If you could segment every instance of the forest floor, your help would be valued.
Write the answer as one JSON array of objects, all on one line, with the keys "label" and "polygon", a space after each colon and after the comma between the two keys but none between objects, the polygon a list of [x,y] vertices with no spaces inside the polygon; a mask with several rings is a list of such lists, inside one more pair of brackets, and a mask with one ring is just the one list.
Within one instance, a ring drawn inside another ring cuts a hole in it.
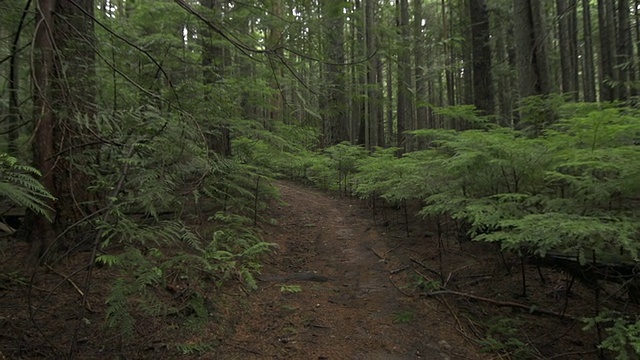
[{"label": "forest floor", "polygon": [[[220,359],[256,358],[291,359],[479,359],[476,348],[456,330],[456,324],[448,309],[436,301],[422,301],[402,289],[415,285],[406,282],[402,273],[416,270],[400,248],[404,241],[402,236],[384,233],[384,229],[375,227],[370,216],[358,201],[336,198],[318,191],[286,182],[278,182],[284,204],[272,206],[270,215],[276,222],[264,229],[267,241],[278,244],[278,250],[269,259],[262,272],[260,288],[257,293],[251,295],[251,300],[239,319],[235,335],[221,348],[216,357]],[[298,293],[290,291],[290,285],[297,286]]]},{"label": "forest floor", "polygon": [[[374,220],[371,210],[360,200],[341,197],[288,182],[278,182],[283,203],[271,205],[268,215],[276,221],[264,227],[265,240],[278,244],[279,249],[266,261],[259,290],[253,294],[237,315],[235,332],[218,350],[215,357],[221,359],[435,359],[597,359],[594,331],[584,332],[578,318],[592,313],[593,296],[589,289],[577,282],[565,293],[569,275],[553,269],[540,268],[544,283],[535,265],[525,265],[528,296],[523,299],[521,265],[517,257],[502,259],[495,247],[473,242],[460,243],[456,238],[442,239],[440,251],[434,225],[410,216],[408,228],[402,209],[380,209]],[[429,290],[442,291],[443,278],[446,290],[487,298],[489,302],[453,294],[424,296]],[[534,313],[526,308],[527,304],[533,308],[567,314],[566,318]],[[523,303],[524,308],[512,307]],[[293,293],[291,285],[298,286]]]},{"label": "forest floor", "polygon": [[[135,324],[136,339],[125,344],[120,336],[104,331],[105,301],[109,287],[119,275],[108,267],[96,268],[87,309],[80,307],[80,290],[73,285],[82,283],[89,252],[80,252],[51,268],[39,268],[37,273],[30,272],[22,260],[29,248],[26,244],[9,240],[0,250],[0,358],[59,358],[70,344],[77,343],[76,358],[156,359],[161,358],[252,359],[596,359],[595,331],[582,331],[583,323],[576,319],[593,314],[593,294],[587,287],[577,282],[566,292],[569,276],[554,269],[540,268],[544,281],[533,264],[524,266],[527,282],[527,297],[522,296],[521,265],[517,257],[508,256],[503,261],[495,247],[473,242],[460,243],[454,238],[437,238],[435,226],[422,219],[409,217],[408,227],[403,212],[388,208],[378,210],[375,220],[366,203],[284,181],[277,181],[282,199],[272,201],[262,217],[270,220],[260,225],[265,240],[279,246],[266,256],[256,291],[245,291],[236,283],[221,289],[208,289],[215,302],[215,319],[195,333],[184,330],[176,320],[142,316]],[[629,304],[613,288],[606,294],[609,307],[637,311],[637,305]],[[208,343],[212,346],[178,350],[180,344]],[[535,313],[537,309],[546,310],[547,314]],[[74,340],[74,329],[81,329]],[[566,317],[554,316],[564,312]]]}]

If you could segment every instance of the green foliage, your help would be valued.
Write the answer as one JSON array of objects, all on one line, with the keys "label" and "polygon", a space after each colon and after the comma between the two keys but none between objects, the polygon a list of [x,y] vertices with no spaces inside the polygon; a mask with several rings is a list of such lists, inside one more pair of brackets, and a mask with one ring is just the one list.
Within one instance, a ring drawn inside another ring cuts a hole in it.
[{"label": "green foliage", "polygon": [[[257,288],[255,275],[260,269],[260,257],[274,246],[263,241],[252,225],[259,212],[276,193],[268,180],[272,174],[263,167],[259,151],[240,153],[234,158],[221,158],[210,151],[199,128],[188,114],[166,113],[152,106],[138,108],[102,114],[93,119],[79,118],[79,125],[94,132],[103,134],[104,145],[74,156],[74,161],[93,164],[81,169],[91,181],[87,189],[97,194],[109,194],[104,200],[101,215],[87,220],[100,235],[100,246],[105,253],[97,257],[96,262],[115,268],[122,274],[113,285],[107,301],[106,327],[125,336],[132,336],[135,323],[143,316],[161,317],[173,315],[188,328],[204,324],[213,314],[214,290],[232,281],[240,282],[249,289]],[[241,139],[235,148],[239,149],[250,142]],[[179,351],[199,351],[187,346]],[[198,226],[203,221],[208,222],[206,227]]]},{"label": "green foliage", "polygon": [[442,285],[441,281],[428,279],[422,276],[416,275],[415,278],[415,286],[418,290],[430,292],[429,291],[439,290],[442,289]]},{"label": "green foliage", "polygon": [[[410,199],[425,204],[419,213],[424,216],[436,215],[455,220],[471,239],[499,244],[503,250],[518,253],[534,253],[543,257],[551,252],[575,256],[584,264],[595,257],[596,261],[615,262],[624,259],[637,259],[640,249],[640,221],[637,200],[640,195],[640,113],[634,108],[602,107],[592,104],[564,104],[561,97],[530,98],[522,104],[526,123],[522,130],[485,127],[489,130],[470,130],[462,132],[425,129],[412,132],[427,148],[398,157],[396,149],[375,149],[369,157],[355,156],[355,168],[349,163],[349,179],[353,192],[362,198],[380,198],[397,205]],[[497,319],[490,327],[489,333],[482,343],[486,351],[509,353],[517,358],[529,358],[534,356],[529,347],[518,338],[515,325],[508,319]],[[622,321],[620,317],[589,319],[590,323],[600,322],[607,325],[609,336],[600,346],[618,353],[620,359],[626,359],[625,351],[638,351],[638,324],[633,321]],[[335,178],[335,154],[358,154],[346,144],[314,157],[309,169],[323,185]],[[484,119],[474,120],[471,108],[442,109],[444,115],[480,124]],[[419,283],[422,288],[433,284]]]},{"label": "green foliage", "polygon": [[27,208],[38,214],[45,215],[49,220],[51,217],[50,208],[46,203],[50,200],[55,200],[37,179],[41,175],[37,170],[32,167],[20,164],[18,159],[5,153],[0,153],[0,197],[6,198],[15,205]]},{"label": "green foliage", "polygon": [[625,318],[622,314],[614,312],[605,312],[596,317],[584,319],[586,323],[585,330],[593,328],[598,324],[606,324],[606,332],[608,336],[602,342],[598,347],[614,352],[616,360],[624,360],[635,359],[640,353],[640,320],[636,317],[632,319]]},{"label": "green foliage", "polygon": [[366,154],[366,150],[360,146],[354,146],[347,142],[345,142],[326,148],[324,151],[327,156],[330,160],[329,167],[337,176],[334,178],[338,189],[344,189],[344,192],[347,193],[350,179],[350,176],[356,173],[358,160],[364,158]]},{"label": "green foliage", "polygon": [[280,289],[280,292],[285,293],[298,293],[302,291],[302,287],[298,285],[291,285],[281,284],[279,285]]},{"label": "green foliage", "polygon": [[558,119],[560,108],[564,105],[565,101],[563,95],[555,93],[546,95],[532,96],[520,100],[520,105],[517,110],[520,114],[521,118],[519,124],[523,129],[524,134],[536,135],[545,130],[550,126]]},{"label": "green foliage", "polygon": [[432,154],[428,152],[419,152],[406,154],[401,158],[396,157],[397,149],[392,148],[388,149],[377,149],[372,156],[359,161],[359,172],[354,176],[355,192],[362,198],[380,197],[393,204],[397,205],[408,199],[418,199],[425,194],[432,193],[437,185],[435,181],[428,181],[434,178],[433,171],[435,167],[430,162]]},{"label": "green foliage", "polygon": [[175,345],[178,351],[183,355],[201,355],[213,351],[215,348],[215,344],[207,343],[183,343]]},{"label": "green foliage", "polygon": [[453,105],[455,106],[437,107],[433,108],[435,114],[440,115],[455,120],[461,120],[467,123],[471,127],[477,128],[486,126],[488,122],[488,118],[483,116],[479,115],[479,111],[476,109],[474,105]]},{"label": "green foliage", "polygon": [[528,359],[533,358],[533,351],[530,346],[519,339],[518,329],[519,321],[516,319],[500,317],[489,319],[486,324],[487,328],[485,334],[485,338],[478,340],[483,352],[492,352],[507,353],[515,359]]},{"label": "green foliage", "polygon": [[393,322],[396,323],[408,323],[412,322],[415,316],[414,312],[410,311],[406,310],[408,311],[400,311],[393,314],[394,319]]},{"label": "green foliage", "polygon": [[113,286],[111,287],[111,291],[106,301],[107,306],[106,317],[106,321],[105,325],[116,333],[121,334],[123,337],[128,338],[132,337],[134,333],[135,320],[129,310],[129,298],[132,294],[124,279],[117,279]]},{"label": "green foliage", "polygon": [[[214,231],[209,242],[204,241],[184,227],[176,234],[173,244],[181,249],[174,253],[164,253],[157,248],[148,248],[145,252],[138,249],[139,244],[132,244],[127,251],[117,255],[102,255],[98,261],[122,268],[122,275],[113,286],[108,300],[107,325],[125,334],[130,331],[131,323],[138,312],[153,316],[180,314],[191,324],[200,324],[211,315],[206,305],[212,301],[205,289],[215,288],[235,279],[243,282],[247,288],[254,290],[257,286],[254,274],[260,270],[259,256],[272,249],[273,244],[262,242],[254,229],[247,225],[249,219],[235,215],[226,215],[220,213],[211,218],[219,224],[219,229]],[[174,296],[169,298],[162,295],[166,291],[175,292]],[[153,233],[162,235],[162,231],[154,230]]]}]

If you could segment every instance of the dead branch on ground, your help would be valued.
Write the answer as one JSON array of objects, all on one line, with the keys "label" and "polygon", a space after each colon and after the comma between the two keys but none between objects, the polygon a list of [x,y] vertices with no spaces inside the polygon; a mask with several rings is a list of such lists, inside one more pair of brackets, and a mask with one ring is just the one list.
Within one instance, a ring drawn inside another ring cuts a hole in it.
[{"label": "dead branch on ground", "polygon": [[569,315],[564,314],[549,310],[541,309],[533,305],[529,305],[508,301],[502,301],[478,296],[466,293],[459,292],[455,291],[444,290],[440,291],[433,291],[420,294],[424,296],[429,296],[450,294],[459,296],[496,305],[502,307],[511,307],[525,310],[532,314],[546,315],[566,319],[577,320],[577,319]]}]

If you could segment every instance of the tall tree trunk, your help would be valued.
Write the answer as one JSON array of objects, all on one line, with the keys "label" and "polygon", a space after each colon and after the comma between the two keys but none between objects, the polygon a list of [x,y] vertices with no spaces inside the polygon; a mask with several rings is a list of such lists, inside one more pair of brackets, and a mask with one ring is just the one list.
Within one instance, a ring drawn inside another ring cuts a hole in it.
[{"label": "tall tree trunk", "polygon": [[395,141],[394,132],[393,99],[393,62],[391,56],[387,54],[386,61],[387,68],[386,73],[386,92],[387,96],[386,107],[386,114],[387,138],[386,145],[390,146],[394,146],[394,139]]},{"label": "tall tree trunk", "polygon": [[385,137],[379,135],[381,118],[381,98],[380,83],[378,78],[380,65],[377,49],[376,13],[376,8],[377,2],[373,0],[365,0],[366,13],[365,11],[366,19],[366,55],[370,57],[367,70],[367,95],[368,101],[367,106],[368,118],[367,135],[365,135],[369,141],[367,143],[367,149],[371,149],[371,147],[376,146],[385,145],[379,141]]},{"label": "tall tree trunk", "polygon": [[[356,108],[354,112],[357,116],[357,123],[367,122],[367,127],[370,133],[370,128],[368,108],[370,100],[367,95],[368,90],[368,63],[363,63],[348,67],[354,72],[356,79],[354,83],[356,88],[355,97],[355,104]],[[359,59],[364,57],[367,51],[366,26],[365,11],[366,13],[366,4],[359,0],[355,0],[355,12],[363,16],[355,16],[350,20],[353,25],[354,41],[352,45],[354,52],[350,59]]]},{"label": "tall tree trunk", "polygon": [[590,4],[590,0],[582,0],[583,28],[583,32],[584,42],[582,56],[583,60],[582,64],[583,84],[584,101],[589,102],[595,102],[597,99],[596,95],[595,68],[592,34]]},{"label": "tall tree trunk", "polygon": [[400,0],[398,26],[400,31],[402,44],[398,58],[398,72],[397,79],[398,83],[397,88],[398,93],[397,98],[397,146],[403,151],[410,149],[410,144],[408,144],[405,132],[411,129],[411,124],[413,123],[412,80],[411,55],[409,50],[410,44],[410,34],[409,19],[408,0]]},{"label": "tall tree trunk", "polygon": [[636,78],[635,73],[634,55],[631,31],[630,14],[629,0],[618,0],[618,4],[617,11],[618,15],[617,28],[617,63],[620,85],[619,100],[627,100],[632,94],[633,84]]},{"label": "tall tree trunk", "polygon": [[19,83],[20,79],[19,74],[19,51],[20,37],[28,10],[26,7],[24,10],[17,29],[11,41],[9,71],[8,83],[9,101],[8,118],[9,122],[8,135],[8,147],[7,149],[10,154],[15,155],[18,149],[18,144],[17,144],[19,132],[19,124],[21,119],[19,105]]},{"label": "tall tree trunk", "polygon": [[515,68],[515,61],[514,50],[512,45],[513,29],[509,21],[503,21],[499,21],[492,22],[498,26],[495,44],[496,64],[497,68],[496,75],[497,93],[498,99],[499,116],[498,123],[503,126],[507,126],[511,127],[513,124],[513,102],[514,82],[512,69]]},{"label": "tall tree trunk", "polygon": [[579,97],[578,90],[578,84],[576,80],[576,74],[578,74],[577,62],[578,56],[576,44],[577,44],[577,30],[575,22],[577,10],[576,0],[556,0],[557,10],[558,24],[561,70],[561,89],[563,93],[569,94],[572,101],[577,101]]},{"label": "tall tree trunk", "polygon": [[[52,107],[54,71],[54,50],[51,31],[55,28],[53,13],[55,9],[55,2],[48,0],[40,0],[37,5],[36,18],[36,27],[34,39],[34,62],[39,65],[33,68],[34,107],[35,131],[33,144],[34,160],[34,166],[41,172],[43,185],[52,195],[57,193],[54,181],[53,167],[54,163],[54,111]],[[28,213],[26,219],[31,230],[29,235],[31,244],[31,256],[35,259],[39,259],[52,243],[56,235],[53,227],[44,216]],[[48,203],[51,208],[55,207],[52,201]]]},{"label": "tall tree trunk", "polygon": [[[93,0],[39,0],[36,18],[35,53],[37,61],[33,71],[35,119],[34,163],[43,175],[43,184],[57,200],[52,204],[55,214],[53,224],[38,215],[29,215],[32,256],[37,258],[60,247],[71,247],[85,230],[77,224],[94,210],[90,205],[93,199],[86,189],[88,179],[77,169],[87,165],[76,157],[85,136],[76,123],[78,118],[93,118],[96,113],[95,61],[94,48]],[[53,244],[55,238],[63,235],[57,243]]]},{"label": "tall tree trunk", "polygon": [[[634,0],[634,12],[635,34],[635,46],[638,56],[640,56],[640,0]],[[635,67],[634,71],[640,71],[640,61],[635,56],[633,59]],[[639,86],[634,86],[632,89],[632,95],[636,96],[640,94],[640,90]],[[640,78],[640,73],[636,73],[636,79]]]},{"label": "tall tree trunk", "polygon": [[469,8],[471,19],[472,38],[473,78],[473,84],[474,104],[484,115],[492,115],[494,112],[494,94],[492,78],[492,67],[491,50],[489,42],[490,28],[486,0],[469,0]]},{"label": "tall tree trunk", "polygon": [[282,25],[278,20],[283,17],[284,12],[282,0],[271,0],[271,14],[277,20],[269,24],[269,33],[266,41],[268,48],[274,51],[276,55],[271,57],[269,61],[269,65],[272,73],[271,82],[271,86],[273,93],[270,97],[270,105],[269,116],[264,128],[271,130],[273,122],[282,122],[284,119],[284,90],[281,85],[282,71],[278,57],[282,56],[283,52],[280,46],[283,39],[283,30]]},{"label": "tall tree trunk", "polygon": [[378,82],[377,87],[377,95],[376,97],[378,101],[376,105],[377,120],[375,121],[377,126],[377,132],[376,130],[377,137],[376,144],[381,147],[387,146],[386,142],[385,133],[384,110],[384,106],[383,81],[383,65],[380,56],[378,56],[376,71],[377,75]]},{"label": "tall tree trunk", "polygon": [[519,95],[522,98],[534,95],[547,94],[551,93],[553,89],[548,62],[548,58],[545,33],[543,4],[535,0],[514,0],[514,16],[515,20],[514,35],[516,46],[516,58],[519,88]]},{"label": "tall tree trunk", "polygon": [[426,102],[427,104],[427,88],[426,77],[424,72],[425,60],[425,44],[424,27],[423,22],[426,21],[423,14],[422,1],[414,1],[414,44],[414,59],[416,95],[416,124],[418,129],[427,128],[427,115],[428,117]]},{"label": "tall tree trunk", "polygon": [[326,79],[328,88],[326,92],[325,109],[323,116],[324,122],[324,146],[330,146],[348,140],[348,131],[345,116],[346,112],[344,98],[345,95],[344,90],[345,83],[344,74],[344,65],[340,65],[345,62],[344,47],[344,2],[340,0],[329,0],[324,3],[325,20],[325,29],[327,29],[327,58],[329,63],[326,66]]},{"label": "tall tree trunk", "polygon": [[612,0],[598,0],[598,16],[600,47],[600,101],[611,101],[618,98],[614,84],[618,78],[615,74],[615,56],[616,42],[614,30],[616,25],[613,22],[614,17]]},{"label": "tall tree trunk", "polygon": [[[365,96],[363,98],[362,93],[366,92],[368,79],[366,75],[367,71],[362,69],[367,67],[367,65],[357,64],[347,68],[349,75],[349,86],[350,92],[347,97],[349,104],[347,109],[349,121],[350,136],[350,140],[354,141],[355,132],[350,129],[358,128],[358,142],[369,147],[369,121],[367,109],[370,99]],[[350,59],[361,58],[364,53],[366,53],[367,46],[365,38],[366,36],[366,20],[363,28],[358,16],[356,15],[351,18],[349,27],[351,38],[349,42],[350,54]],[[366,12],[366,5],[362,6],[361,0],[356,0],[353,5],[353,13],[357,15],[359,11]]]},{"label": "tall tree trunk", "polygon": [[442,18],[442,24],[443,26],[442,31],[443,37],[442,41],[443,45],[443,55],[445,59],[445,77],[447,105],[451,106],[455,105],[454,81],[454,77],[452,69],[453,67],[453,52],[451,44],[452,36],[451,37],[452,32],[449,25],[449,20],[447,16],[447,4],[445,0],[441,0]]},{"label": "tall tree trunk", "polygon": [[[216,91],[216,86],[220,86],[225,76],[225,69],[224,48],[217,44],[220,39],[214,35],[207,25],[203,23],[202,34],[202,54],[203,76],[203,82],[205,86],[205,104],[210,104],[212,101],[211,93]],[[231,157],[231,146],[230,131],[227,124],[216,124],[213,128],[208,131],[208,146],[216,153],[226,157]],[[217,0],[203,0],[201,5],[209,10],[209,15],[218,21],[222,18],[223,11],[221,1]]]}]

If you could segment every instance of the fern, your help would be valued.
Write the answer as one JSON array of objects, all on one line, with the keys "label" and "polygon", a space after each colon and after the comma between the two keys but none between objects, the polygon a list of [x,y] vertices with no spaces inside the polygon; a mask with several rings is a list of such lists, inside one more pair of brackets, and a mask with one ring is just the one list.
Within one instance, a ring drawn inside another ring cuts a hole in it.
[{"label": "fern", "polygon": [[616,360],[624,360],[635,359],[640,353],[640,321],[637,317],[628,318],[619,313],[611,311],[606,311],[596,317],[584,319],[586,324],[584,328],[586,330],[593,328],[598,324],[607,324],[606,332],[608,336],[599,345],[599,347],[613,352]]},{"label": "fern", "polygon": [[51,209],[47,202],[55,199],[36,178],[42,176],[37,170],[29,166],[19,164],[18,159],[5,153],[0,153],[0,197],[4,197],[11,201],[14,205],[25,207],[36,213],[51,219]]},{"label": "fern", "polygon": [[111,291],[106,301],[107,306],[106,317],[106,321],[105,325],[116,333],[120,334],[125,337],[132,337],[134,332],[135,320],[129,310],[129,301],[128,297],[130,293],[124,279],[117,279],[113,286],[111,287]]}]

